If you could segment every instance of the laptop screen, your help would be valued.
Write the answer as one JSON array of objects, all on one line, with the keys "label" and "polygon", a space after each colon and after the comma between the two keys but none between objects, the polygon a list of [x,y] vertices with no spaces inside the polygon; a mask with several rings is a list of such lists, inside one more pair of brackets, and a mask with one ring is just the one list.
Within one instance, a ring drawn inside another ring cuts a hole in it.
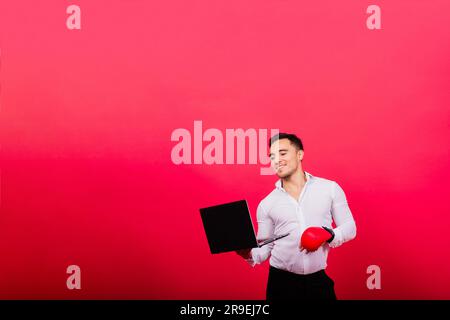
[{"label": "laptop screen", "polygon": [[256,247],[257,245],[255,234],[248,207],[246,200],[242,200],[228,203],[200,209],[200,212],[211,253],[220,253]]}]

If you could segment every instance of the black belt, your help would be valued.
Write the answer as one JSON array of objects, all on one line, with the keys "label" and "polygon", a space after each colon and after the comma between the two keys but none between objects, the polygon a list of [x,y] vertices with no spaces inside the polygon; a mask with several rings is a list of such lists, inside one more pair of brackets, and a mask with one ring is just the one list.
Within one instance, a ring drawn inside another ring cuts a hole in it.
[{"label": "black belt", "polygon": [[269,271],[273,273],[278,274],[281,276],[287,276],[292,278],[307,279],[323,278],[325,276],[326,278],[326,274],[324,269],[318,271],[310,274],[299,274],[284,270],[276,268],[272,266],[270,266],[270,270]]}]

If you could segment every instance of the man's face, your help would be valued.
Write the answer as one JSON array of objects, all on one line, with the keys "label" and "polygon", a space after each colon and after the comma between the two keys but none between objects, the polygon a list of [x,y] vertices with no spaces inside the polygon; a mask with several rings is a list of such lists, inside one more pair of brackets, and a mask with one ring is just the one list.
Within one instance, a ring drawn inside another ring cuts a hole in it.
[{"label": "man's face", "polygon": [[279,178],[286,178],[293,174],[298,168],[303,157],[303,150],[297,150],[295,146],[287,139],[279,139],[272,144],[270,148],[270,152],[271,166],[275,171]]}]

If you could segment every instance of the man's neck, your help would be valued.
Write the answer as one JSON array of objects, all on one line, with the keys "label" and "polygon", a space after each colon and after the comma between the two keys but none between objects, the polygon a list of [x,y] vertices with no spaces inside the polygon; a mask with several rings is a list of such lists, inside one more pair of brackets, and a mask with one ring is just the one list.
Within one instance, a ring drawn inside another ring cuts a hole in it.
[{"label": "man's neck", "polygon": [[281,181],[282,185],[285,190],[297,190],[302,188],[306,182],[306,175],[305,173],[302,169],[297,171],[285,179],[281,179]]}]

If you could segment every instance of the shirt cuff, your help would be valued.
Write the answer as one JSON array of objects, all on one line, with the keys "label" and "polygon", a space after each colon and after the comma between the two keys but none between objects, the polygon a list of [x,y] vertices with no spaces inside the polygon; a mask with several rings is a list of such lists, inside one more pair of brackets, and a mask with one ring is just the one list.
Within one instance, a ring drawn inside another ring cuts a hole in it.
[{"label": "shirt cuff", "polygon": [[340,229],[336,228],[332,230],[335,234],[335,236],[333,240],[329,243],[329,245],[331,248],[335,248],[341,245],[342,243],[342,234]]}]

